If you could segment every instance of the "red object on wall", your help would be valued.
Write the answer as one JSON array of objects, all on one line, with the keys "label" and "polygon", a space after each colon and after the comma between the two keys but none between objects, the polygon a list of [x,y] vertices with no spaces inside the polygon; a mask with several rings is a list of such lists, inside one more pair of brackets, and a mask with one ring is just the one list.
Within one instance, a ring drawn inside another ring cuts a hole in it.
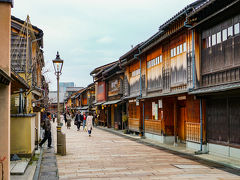
[{"label": "red object on wall", "polygon": [[97,92],[97,100],[98,102],[105,101],[106,101],[106,86],[105,82],[100,82],[98,83]]}]

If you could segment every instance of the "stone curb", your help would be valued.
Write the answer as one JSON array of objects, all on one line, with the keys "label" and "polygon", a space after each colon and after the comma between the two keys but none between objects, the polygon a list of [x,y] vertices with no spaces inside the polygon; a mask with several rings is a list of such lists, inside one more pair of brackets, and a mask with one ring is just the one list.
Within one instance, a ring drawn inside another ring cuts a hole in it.
[{"label": "stone curb", "polygon": [[206,159],[198,155],[196,155],[168,148],[168,147],[158,145],[150,142],[144,141],[144,139],[140,138],[135,138],[117,131],[101,127],[97,126],[97,128],[95,125],[95,128],[108,132],[133,141],[161,150],[169,152],[169,153],[177,155],[181,157],[189,159],[195,161],[197,161],[208,166],[209,166],[226,171],[227,172],[240,176],[240,168],[230,165],[226,163],[221,162],[208,159]]},{"label": "stone curb", "polygon": [[40,157],[38,162],[38,166],[39,166],[36,172],[36,179],[34,179],[35,178],[35,174],[33,179],[33,180],[58,180],[59,178],[58,168],[57,159],[55,151],[55,147],[54,144],[55,140],[52,134],[52,143],[53,147],[50,149],[47,148],[47,142],[44,143],[42,149],[41,147],[41,152]]},{"label": "stone curb", "polygon": [[38,180],[39,179],[40,171],[41,163],[42,161],[43,149],[40,149],[40,155],[38,160],[36,169],[34,175],[33,180]]}]

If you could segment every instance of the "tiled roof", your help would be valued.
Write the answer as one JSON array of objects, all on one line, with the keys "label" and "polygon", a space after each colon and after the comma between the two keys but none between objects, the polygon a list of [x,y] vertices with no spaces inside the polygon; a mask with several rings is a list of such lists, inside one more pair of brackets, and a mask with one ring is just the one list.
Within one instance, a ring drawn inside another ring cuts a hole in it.
[{"label": "tiled roof", "polygon": [[229,84],[215,86],[202,88],[201,88],[194,90],[188,94],[196,94],[194,95],[201,94],[206,94],[218,92],[230,90],[236,89],[240,88],[240,83],[233,83]]}]

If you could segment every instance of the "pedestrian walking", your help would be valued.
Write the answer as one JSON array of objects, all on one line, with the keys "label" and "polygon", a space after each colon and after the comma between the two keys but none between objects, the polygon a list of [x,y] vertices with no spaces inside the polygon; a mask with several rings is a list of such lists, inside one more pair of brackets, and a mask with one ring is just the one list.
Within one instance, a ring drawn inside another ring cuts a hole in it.
[{"label": "pedestrian walking", "polygon": [[84,111],[83,116],[83,130],[86,131],[85,129],[87,116],[86,115]]},{"label": "pedestrian walking", "polygon": [[81,124],[83,120],[83,116],[82,116],[80,111],[79,110],[75,117],[75,123],[73,124],[77,125],[77,131],[81,130],[80,129]]},{"label": "pedestrian walking", "polygon": [[47,116],[47,118],[45,120],[43,124],[43,129],[44,127],[45,132],[43,140],[39,143],[39,145],[42,149],[42,145],[46,142],[47,139],[48,141],[48,148],[52,148],[51,144],[52,140],[51,133],[51,123],[50,121],[51,115],[48,111]]},{"label": "pedestrian walking", "polygon": [[60,122],[62,123],[64,119],[64,117],[62,113],[60,115]]},{"label": "pedestrian walking", "polygon": [[93,123],[92,125],[93,121],[93,117],[91,112],[90,111],[88,117],[87,115],[86,123],[89,137],[90,136],[91,136],[92,129]]},{"label": "pedestrian walking", "polygon": [[55,123],[56,115],[54,112],[53,117],[53,123]]},{"label": "pedestrian walking", "polygon": [[70,114],[69,113],[66,115],[67,121],[67,128],[70,129],[71,125],[71,121],[72,119]]},{"label": "pedestrian walking", "polygon": [[67,115],[65,111],[64,116],[65,125],[67,125],[67,119],[66,115]]}]

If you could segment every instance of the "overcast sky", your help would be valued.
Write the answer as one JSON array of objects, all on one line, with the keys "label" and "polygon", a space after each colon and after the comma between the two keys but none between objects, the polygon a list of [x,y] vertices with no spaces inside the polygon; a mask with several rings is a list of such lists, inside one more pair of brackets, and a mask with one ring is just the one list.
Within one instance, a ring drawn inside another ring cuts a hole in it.
[{"label": "overcast sky", "polygon": [[131,45],[135,46],[139,43],[146,40],[151,36],[158,31],[158,27],[187,5],[195,0],[40,0],[15,0],[11,14],[23,20],[25,20],[28,13],[30,16],[31,23],[44,31],[44,55],[46,67],[44,67],[50,71],[45,74],[50,82],[50,90],[56,90],[56,79],[53,68],[52,61],[56,56],[56,52],[59,51],[60,57],[64,60],[63,73],[59,80],[65,82],[73,81],[76,86],[86,86],[92,82],[92,77],[88,74],[96,67],[118,60],[119,57],[131,49]]}]

